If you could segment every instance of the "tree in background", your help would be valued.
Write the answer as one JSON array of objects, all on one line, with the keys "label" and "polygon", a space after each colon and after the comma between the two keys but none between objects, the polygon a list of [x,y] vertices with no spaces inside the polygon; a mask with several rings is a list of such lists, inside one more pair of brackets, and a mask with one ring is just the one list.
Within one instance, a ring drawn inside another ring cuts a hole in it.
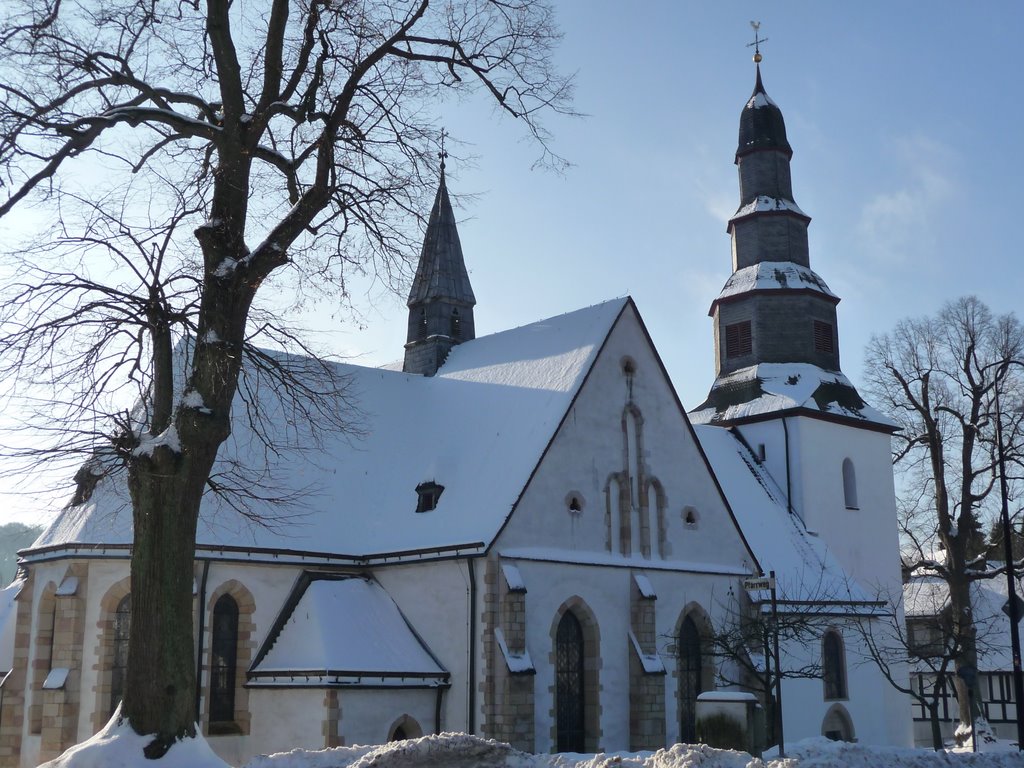
[{"label": "tree in background", "polygon": [[[320,384],[254,350],[253,341],[275,341],[295,349],[297,338],[258,302],[265,283],[288,280],[303,293],[320,288],[343,297],[351,274],[368,273],[392,285],[416,251],[417,221],[436,185],[437,102],[447,94],[480,91],[505,114],[521,121],[548,163],[557,164],[538,117],[568,109],[571,82],[554,72],[549,55],[559,38],[549,6],[540,0],[273,0],[249,5],[220,0],[7,0],[0,29],[0,179],[5,191],[0,218],[40,209],[54,226],[22,252],[0,303],[0,375],[14,384],[14,394],[37,400],[54,441],[24,453],[31,458],[86,456],[72,504],[85,502],[99,478],[114,470],[124,472],[133,510],[131,631],[122,715],[139,734],[155,734],[145,756],[158,759],[177,738],[194,735],[195,710],[191,588],[197,519],[204,492],[226,490],[210,470],[228,433],[244,360],[263,366],[271,380],[328,421],[345,388],[322,366]],[[249,418],[260,418],[250,399]]]},{"label": "tree in background", "polygon": [[[867,391],[875,403],[896,421],[900,429],[894,436],[894,462],[897,472],[905,564],[911,574],[930,571],[943,579],[948,585],[950,630],[958,645],[953,660],[956,671],[977,667],[977,634],[970,598],[971,581],[1002,575],[1001,569],[983,569],[986,549],[984,526],[999,505],[996,451],[995,395],[997,386],[1003,409],[1002,428],[1012,493],[1024,462],[1024,378],[1015,362],[1024,361],[1024,331],[1014,314],[996,316],[974,296],[947,303],[934,317],[901,320],[891,333],[871,339],[866,356]],[[964,680],[959,674],[955,678],[961,725],[971,728],[974,720]]]},{"label": "tree in background", "polygon": [[10,583],[15,578],[17,567],[17,552],[31,545],[42,532],[43,528],[22,523],[14,522],[0,525],[0,588]]}]

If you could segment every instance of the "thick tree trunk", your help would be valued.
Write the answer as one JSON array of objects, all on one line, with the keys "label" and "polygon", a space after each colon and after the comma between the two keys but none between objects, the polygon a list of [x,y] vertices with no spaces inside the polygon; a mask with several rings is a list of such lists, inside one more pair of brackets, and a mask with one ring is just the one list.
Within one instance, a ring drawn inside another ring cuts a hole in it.
[{"label": "thick tree trunk", "polygon": [[[145,751],[147,757],[160,758],[177,739],[195,735],[195,700],[196,680],[192,598],[197,524],[204,491],[220,446],[230,434],[230,411],[238,384],[246,320],[255,288],[240,272],[226,280],[208,279],[203,295],[198,335],[187,372],[181,369],[183,360],[155,355],[155,381],[174,381],[185,375],[184,390],[199,394],[203,408],[187,407],[176,402],[182,394],[171,387],[155,388],[149,439],[173,427],[175,438],[148,449],[145,440],[129,459],[128,483],[133,506],[134,540],[131,564],[132,613],[122,714],[138,734],[157,736]],[[217,265],[216,248],[208,245],[208,261]],[[242,256],[239,236],[232,251],[218,249]],[[167,366],[174,370],[170,377],[165,376]]]},{"label": "thick tree trunk", "polygon": [[[959,719],[961,723],[970,727],[973,733],[974,723],[980,708],[980,687],[977,672],[977,644],[976,631],[970,599],[970,583],[962,569],[952,569],[946,581],[949,586],[952,627],[959,649],[954,661],[957,673],[953,678],[957,695]],[[970,689],[960,671],[968,667],[974,669],[973,690]]]},{"label": "thick tree trunk", "polygon": [[129,483],[133,504],[134,544],[131,562],[131,619],[128,660],[122,714],[139,734],[157,734],[145,752],[148,757],[158,758],[179,738],[195,735],[195,666],[193,626],[193,572],[197,520],[204,486],[219,442],[184,455],[163,446],[148,456],[138,457],[130,472]]}]

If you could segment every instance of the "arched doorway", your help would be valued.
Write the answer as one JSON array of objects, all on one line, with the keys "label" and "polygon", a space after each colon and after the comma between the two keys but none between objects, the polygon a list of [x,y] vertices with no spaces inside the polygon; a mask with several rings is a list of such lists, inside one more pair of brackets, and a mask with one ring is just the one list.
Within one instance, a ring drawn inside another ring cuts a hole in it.
[{"label": "arched doorway", "polygon": [[680,742],[693,744],[696,740],[696,704],[698,696],[702,692],[703,652],[700,632],[692,616],[688,615],[684,618],[679,632],[678,647],[679,698],[680,716]]},{"label": "arched doorway", "polygon": [[585,752],[585,721],[584,640],[583,629],[578,619],[572,611],[566,611],[559,622],[556,634],[556,728],[558,752]]}]

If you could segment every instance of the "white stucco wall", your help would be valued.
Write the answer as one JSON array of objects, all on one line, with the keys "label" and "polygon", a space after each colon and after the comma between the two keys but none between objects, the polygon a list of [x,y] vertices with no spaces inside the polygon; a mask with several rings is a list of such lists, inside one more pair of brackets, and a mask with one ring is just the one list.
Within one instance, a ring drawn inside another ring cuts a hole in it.
[{"label": "white stucco wall", "polygon": [[[630,595],[635,572],[645,573],[657,593],[655,616],[658,646],[668,673],[664,676],[666,737],[669,744],[679,738],[674,648],[675,635],[685,611],[698,607],[716,622],[742,575],[752,572],[752,561],[691,434],[673,392],[635,316],[629,310],[613,330],[586,383],[522,497],[515,513],[494,547],[507,561],[516,563],[526,585],[527,646],[536,667],[534,682],[536,751],[552,750],[554,672],[552,659],[558,609],[574,597],[584,602],[600,631],[600,747],[606,751],[629,748]],[[643,460],[647,473],[661,481],[666,499],[667,544],[664,558],[658,553],[655,514],[651,509],[652,555],[608,553],[605,488],[609,474],[624,470],[626,449],[621,423],[629,392],[621,361],[628,356],[636,363],[632,400],[643,416]],[[570,512],[565,499],[573,491],[585,499],[582,513]],[[699,513],[696,527],[685,526],[683,510],[690,506]]]}]

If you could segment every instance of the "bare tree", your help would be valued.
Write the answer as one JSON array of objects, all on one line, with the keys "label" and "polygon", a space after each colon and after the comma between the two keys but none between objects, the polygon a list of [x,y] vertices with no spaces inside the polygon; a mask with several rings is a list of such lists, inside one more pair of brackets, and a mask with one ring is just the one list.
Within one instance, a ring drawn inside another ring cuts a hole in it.
[{"label": "bare tree", "polygon": [[[6,188],[0,218],[43,206],[54,232],[22,255],[20,272],[8,282],[8,313],[0,320],[2,373],[30,398],[45,390],[48,425],[58,424],[55,451],[76,450],[93,459],[81,479],[84,494],[95,477],[120,466],[126,473],[134,517],[131,634],[122,714],[139,734],[156,734],[145,755],[159,758],[177,738],[194,735],[191,581],[198,513],[216,455],[231,431],[231,412],[249,342],[289,332],[270,320],[255,321],[261,285],[286,278],[306,291],[321,286],[343,294],[352,271],[364,270],[392,282],[413,249],[413,221],[434,184],[435,102],[449,92],[483,91],[504,114],[520,120],[542,151],[542,161],[557,164],[538,119],[544,112],[567,110],[571,83],[554,72],[550,56],[559,36],[543,0],[275,0],[247,5],[217,0],[8,0],[0,33],[0,180]],[[279,370],[274,375],[287,386],[302,378]],[[175,355],[186,332],[193,339],[184,355]],[[125,393],[143,405],[127,410]],[[326,391],[341,389],[327,377]]]},{"label": "bare tree", "polygon": [[[777,614],[773,615],[767,591],[754,593],[752,600],[744,596],[719,606],[723,621],[713,629],[710,639],[710,653],[716,659],[718,676],[724,684],[738,686],[757,695],[765,707],[769,744],[778,744],[776,686],[778,681],[804,679],[822,679],[827,686],[846,689],[846,679],[826,679],[827,676],[846,674],[844,670],[827,670],[820,650],[826,631],[837,628],[844,629],[861,621],[857,612],[876,610],[876,604],[859,604],[833,593],[823,577],[815,583],[790,584],[783,592],[794,597],[779,599]],[[777,632],[781,658],[776,659],[774,649]]]},{"label": "bare tree", "polygon": [[[999,576],[1003,571],[976,567],[985,560],[984,522],[998,506],[994,400],[997,386],[1004,408],[1002,424],[1011,492],[1024,464],[1024,419],[1019,409],[1024,397],[1024,382],[1017,366],[1024,358],[1024,332],[1015,315],[994,316],[976,297],[968,297],[946,304],[935,317],[902,320],[891,333],[871,339],[866,356],[867,389],[874,401],[896,421],[901,429],[894,435],[894,463],[898,472],[904,549],[910,572],[931,571],[948,583],[951,633],[957,640],[955,669],[977,668],[977,634],[970,598],[971,581]],[[962,724],[970,729],[973,718],[963,676],[957,675],[955,679]]]}]

